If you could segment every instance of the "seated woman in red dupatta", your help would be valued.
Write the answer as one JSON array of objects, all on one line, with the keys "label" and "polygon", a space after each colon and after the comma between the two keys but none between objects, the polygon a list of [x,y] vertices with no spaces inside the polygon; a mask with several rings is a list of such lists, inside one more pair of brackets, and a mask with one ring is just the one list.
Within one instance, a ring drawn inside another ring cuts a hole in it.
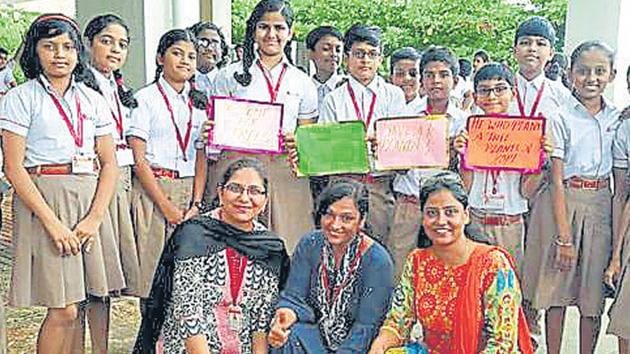
[{"label": "seated woman in red dupatta", "polygon": [[283,241],[256,221],[267,202],[267,177],[261,163],[255,159],[242,158],[229,165],[218,188],[220,207],[205,215],[194,218],[178,226],[165,248],[156,272],[147,307],[135,345],[134,353],[225,353],[258,354],[267,353],[266,335],[272,318],[274,306],[284,278],[288,275],[288,258]]},{"label": "seated woman in red dupatta", "polygon": [[458,175],[451,172],[443,172],[427,180],[420,191],[420,199],[423,216],[423,230],[431,245],[425,249],[417,249],[409,254],[401,280],[394,293],[392,306],[378,336],[372,344],[370,354],[381,354],[392,348],[404,345],[409,340],[411,328],[417,320],[422,325],[424,342],[430,353],[449,354],[494,353],[533,353],[530,337],[521,305],[522,296],[513,260],[507,251],[499,247],[486,245],[472,240],[465,229],[469,219],[467,194]]}]

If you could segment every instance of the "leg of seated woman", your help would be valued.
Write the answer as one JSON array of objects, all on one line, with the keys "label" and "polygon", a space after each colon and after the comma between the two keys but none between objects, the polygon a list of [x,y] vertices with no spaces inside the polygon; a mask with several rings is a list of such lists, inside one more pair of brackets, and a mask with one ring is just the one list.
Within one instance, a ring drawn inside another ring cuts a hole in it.
[{"label": "leg of seated woman", "polygon": [[565,314],[566,307],[552,307],[546,310],[545,319],[546,330],[547,352],[550,354],[560,354],[564,326]]},{"label": "leg of seated woman", "polygon": [[271,350],[269,354],[307,354],[326,353],[328,351],[324,345],[320,334],[319,327],[315,324],[308,324],[297,322],[290,329],[289,339],[287,341],[281,348]]}]

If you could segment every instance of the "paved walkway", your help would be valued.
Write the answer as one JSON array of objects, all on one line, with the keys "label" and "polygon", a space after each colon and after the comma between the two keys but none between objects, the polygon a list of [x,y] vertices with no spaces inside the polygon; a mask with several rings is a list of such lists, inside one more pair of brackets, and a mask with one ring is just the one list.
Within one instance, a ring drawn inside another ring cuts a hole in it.
[{"label": "paved walkway", "polygon": [[[565,322],[565,329],[562,350],[562,354],[579,354],[579,311],[575,308],[569,308],[567,311],[567,318]],[[608,325],[608,319],[606,315],[602,317],[602,332],[600,336],[597,349],[595,354],[617,354],[617,340],[615,336],[605,334],[605,331]],[[535,354],[546,354],[547,352],[545,348],[540,348]],[[606,314],[611,301],[607,303]]]}]

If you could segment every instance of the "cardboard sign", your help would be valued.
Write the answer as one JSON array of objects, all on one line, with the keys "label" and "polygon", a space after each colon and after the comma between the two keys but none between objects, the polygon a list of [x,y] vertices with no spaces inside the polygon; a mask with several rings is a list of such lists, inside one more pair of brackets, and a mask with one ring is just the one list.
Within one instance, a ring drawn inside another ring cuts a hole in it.
[{"label": "cardboard sign", "polygon": [[296,138],[298,157],[298,170],[301,175],[312,176],[317,176],[347,173],[367,173],[369,169],[365,127],[363,121],[352,121],[347,122],[324,124],[312,124],[298,127],[296,131]]},{"label": "cardboard sign", "polygon": [[376,120],[375,125],[376,139],[378,143],[377,148],[377,160],[375,161],[377,170],[394,170],[398,169],[448,167],[449,163],[449,121],[444,115],[406,118],[391,118]]},{"label": "cardboard sign", "polygon": [[542,140],[545,129],[545,119],[541,117],[499,116],[470,116],[467,123],[468,141],[463,167],[475,170],[489,170],[526,171],[539,172],[542,166]]},{"label": "cardboard sign", "polygon": [[279,154],[283,152],[281,136],[283,115],[283,104],[263,102],[227,97],[212,96],[212,105],[214,125],[209,144],[210,149],[228,150],[249,153]]}]

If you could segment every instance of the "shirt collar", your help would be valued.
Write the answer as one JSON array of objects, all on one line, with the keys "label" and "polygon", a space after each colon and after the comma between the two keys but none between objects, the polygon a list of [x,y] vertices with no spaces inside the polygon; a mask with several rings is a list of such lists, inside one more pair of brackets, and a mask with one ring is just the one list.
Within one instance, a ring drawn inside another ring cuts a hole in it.
[{"label": "shirt collar", "polygon": [[93,67],[89,68],[91,69],[100,88],[106,87],[112,90],[116,90],[116,82],[112,73],[109,78],[105,76],[99,71]]},{"label": "shirt collar", "polygon": [[335,89],[337,84],[341,78],[341,76],[336,73],[333,73],[329,79],[325,82],[324,83],[320,83],[315,77],[315,75],[312,76],[312,79],[318,89],[322,86],[325,86],[332,91],[333,90]]},{"label": "shirt collar", "polygon": [[380,78],[377,74],[372,81],[366,86],[365,86],[357,80],[351,76],[349,76],[349,81],[348,81],[352,88],[355,92],[362,92],[367,89],[368,90],[375,94],[377,93],[381,85],[381,82],[382,78]]},{"label": "shirt collar", "polygon": [[543,72],[541,72],[538,76],[531,80],[528,80],[521,75],[520,71],[517,75],[517,79],[519,82],[519,84],[527,84],[532,85],[535,89],[539,90],[542,85],[545,82],[546,78]]},{"label": "shirt collar", "polygon": [[[40,74],[38,78],[39,80],[43,85],[44,90],[51,94],[56,94],[52,85],[45,75],[41,74]],[[66,93],[67,95],[68,91],[73,91],[78,88],[77,83],[74,79],[74,76],[71,77],[69,89]]]},{"label": "shirt collar", "polygon": [[166,81],[162,74],[158,81],[164,90],[168,98],[171,100],[175,99],[187,101],[189,95],[190,87],[190,83],[185,81],[184,87],[181,93],[177,93],[170,84]]},{"label": "shirt collar", "polygon": [[[272,71],[275,70],[282,65],[285,65],[290,66],[291,63],[290,62],[286,56],[286,55],[283,54],[282,59],[279,64],[278,64],[273,68],[270,70],[263,66],[261,61],[261,67],[262,65],[264,69],[268,71]],[[258,52],[259,51],[255,51],[255,58],[254,63],[259,62],[260,60],[260,56]]]}]

